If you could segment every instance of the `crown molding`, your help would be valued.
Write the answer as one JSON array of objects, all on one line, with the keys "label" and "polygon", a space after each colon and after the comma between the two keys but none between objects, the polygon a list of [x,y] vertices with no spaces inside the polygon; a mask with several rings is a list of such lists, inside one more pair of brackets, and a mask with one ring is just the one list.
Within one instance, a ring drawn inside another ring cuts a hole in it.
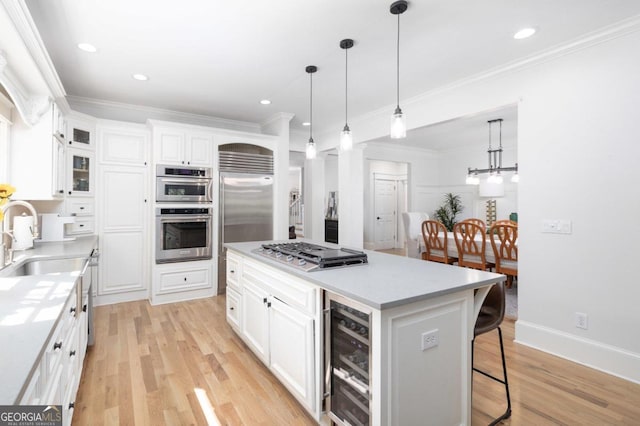
[{"label": "crown molding", "polygon": [[288,121],[289,122],[295,117],[295,113],[280,112],[276,113],[269,117],[267,119],[260,123],[260,126],[263,127],[267,126],[277,121],[284,120]]},{"label": "crown molding", "polygon": [[27,125],[32,126],[39,122],[40,118],[46,113],[50,106],[51,102],[50,96],[33,94],[26,90],[15,75],[11,69],[4,54],[0,50],[0,82],[4,87],[6,91],[10,96],[19,114]]},{"label": "crown molding", "polygon": [[51,94],[58,106],[65,115],[71,111],[65,98],[66,92],[60,80],[53,64],[24,0],[1,0],[2,4],[11,20],[30,55],[43,78]]},{"label": "crown molding", "polygon": [[247,132],[254,133],[260,133],[261,129],[259,124],[251,122],[242,121],[189,113],[159,108],[143,106],[83,97],[69,96],[67,98],[71,107],[87,114],[95,116],[99,118],[144,123],[149,119],[162,121],[173,122]]}]

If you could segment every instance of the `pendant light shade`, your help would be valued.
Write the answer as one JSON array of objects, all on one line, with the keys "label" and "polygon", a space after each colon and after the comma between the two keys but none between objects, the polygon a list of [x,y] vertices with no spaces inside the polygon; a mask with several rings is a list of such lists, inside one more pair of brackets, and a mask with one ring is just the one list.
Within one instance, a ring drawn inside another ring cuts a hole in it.
[{"label": "pendant light shade", "polygon": [[345,124],[340,137],[340,147],[342,151],[348,151],[352,150],[353,146],[353,137],[350,129],[348,123],[348,49],[352,48],[354,44],[353,39],[345,39],[340,42],[340,46],[345,52]]},{"label": "pendant light shade", "polygon": [[309,74],[310,78],[310,112],[309,123],[310,121],[309,130],[310,134],[308,142],[306,148],[306,159],[313,159],[316,157],[317,151],[315,143],[312,136],[312,132],[313,120],[312,116],[313,96],[313,91],[312,76],[317,70],[316,66],[311,65],[306,67],[305,71]]},{"label": "pendant light shade", "polygon": [[406,11],[408,7],[408,2],[404,0],[398,0],[391,4],[390,9],[390,13],[398,16],[397,31],[397,106],[391,118],[390,135],[392,139],[406,138],[406,118],[399,105],[399,62],[400,40],[400,15]]}]

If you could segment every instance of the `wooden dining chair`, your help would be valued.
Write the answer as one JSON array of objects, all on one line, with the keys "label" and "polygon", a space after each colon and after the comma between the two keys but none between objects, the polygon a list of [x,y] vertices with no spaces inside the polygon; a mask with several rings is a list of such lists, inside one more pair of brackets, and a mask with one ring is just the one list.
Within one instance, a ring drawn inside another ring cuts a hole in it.
[{"label": "wooden dining chair", "polygon": [[468,223],[473,223],[479,225],[482,229],[486,231],[486,225],[484,221],[478,218],[469,218],[461,221],[461,223],[463,222]]},{"label": "wooden dining chair", "polygon": [[453,230],[454,238],[458,253],[458,266],[467,267],[480,270],[490,270],[496,265],[487,261],[485,252],[486,248],[486,232],[484,228],[477,224],[468,220],[462,221],[454,225]]},{"label": "wooden dining chair", "polygon": [[432,220],[427,220],[422,222],[422,234],[425,246],[425,250],[422,254],[422,259],[425,260],[448,264],[452,264],[458,261],[457,257],[448,256],[448,236],[446,227],[441,222]]},{"label": "wooden dining chair", "polygon": [[507,275],[507,287],[511,287],[513,282],[514,277],[517,277],[518,273],[517,263],[518,259],[518,249],[516,243],[518,236],[518,229],[517,225],[506,223],[501,223],[492,225],[489,234],[495,259],[495,272]]}]

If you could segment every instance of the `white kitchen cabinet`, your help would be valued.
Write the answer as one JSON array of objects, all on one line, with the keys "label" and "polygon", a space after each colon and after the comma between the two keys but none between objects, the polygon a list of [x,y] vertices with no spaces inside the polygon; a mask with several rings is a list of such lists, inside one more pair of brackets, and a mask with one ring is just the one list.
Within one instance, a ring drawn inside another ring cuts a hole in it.
[{"label": "white kitchen cabinet", "polygon": [[156,163],[161,164],[186,165],[195,166],[212,167],[213,163],[213,154],[214,150],[213,137],[211,134],[188,131],[181,129],[154,129],[154,148],[156,152]]},{"label": "white kitchen cabinet", "polygon": [[142,167],[146,167],[149,160],[149,131],[145,128],[141,128],[137,125],[119,124],[117,125],[103,125],[99,124],[97,130],[99,143],[98,148],[100,159],[100,164],[127,165]]},{"label": "white kitchen cabinet", "polygon": [[271,297],[269,312],[269,333],[270,367],[274,374],[300,399],[304,401],[306,406],[313,411],[315,410],[314,349],[314,319],[292,308],[275,297]]},{"label": "white kitchen cabinet", "polygon": [[[319,346],[316,342],[316,337],[319,332],[319,289],[315,287],[247,258],[227,251],[227,320],[253,351],[270,369],[310,413],[317,418],[319,414],[316,391],[319,381]],[[236,309],[240,310],[240,325],[237,324]]]},{"label": "white kitchen cabinet", "polygon": [[66,188],[68,197],[92,197],[94,194],[94,179],[95,161],[94,152],[87,150],[83,150],[75,148],[67,148],[67,183]]},{"label": "white kitchen cabinet", "polygon": [[161,294],[181,292],[212,287],[211,276],[211,266],[209,261],[200,262],[176,263],[172,264],[158,265],[158,279],[159,287],[153,292],[156,294]]},{"label": "white kitchen cabinet", "polygon": [[252,283],[248,282],[243,284],[243,288],[242,303],[243,307],[242,312],[242,331],[245,342],[252,348],[254,352],[265,364],[269,365],[269,329],[268,325],[269,313],[267,305],[269,297],[268,292],[262,288]]},{"label": "white kitchen cabinet", "polygon": [[101,260],[100,264],[98,296],[109,295],[130,292],[136,292],[131,300],[148,297],[148,271],[149,243],[148,220],[151,213],[148,204],[148,169],[139,167],[107,165],[99,167],[100,195],[98,200],[100,223],[99,227]]},{"label": "white kitchen cabinet", "polygon": [[73,116],[71,116],[66,118],[66,127],[65,140],[68,146],[75,148],[94,150],[95,146],[95,124],[93,120],[87,119],[83,120]]},{"label": "white kitchen cabinet", "polygon": [[[25,124],[15,109],[12,118],[13,124],[11,128],[9,148],[10,155],[8,181],[17,189],[12,198],[18,200],[44,200],[63,199],[65,194],[59,191],[64,190],[64,164],[65,158],[64,153],[65,147],[55,135],[59,117],[51,104],[48,112],[44,114],[39,122],[32,126]],[[62,172],[59,167],[63,167]]]},{"label": "white kitchen cabinet", "polygon": [[237,332],[241,332],[242,328],[242,323],[241,319],[242,311],[242,302],[240,293],[231,287],[227,287],[226,296],[226,316],[227,320],[233,329],[234,328]]},{"label": "white kitchen cabinet", "polygon": [[143,125],[105,121],[99,121],[96,127],[98,160],[97,169],[97,191],[100,195],[96,201],[97,220],[96,227],[100,240],[99,283],[94,289],[97,293],[96,304],[115,303],[149,298],[151,240],[150,225],[152,214],[149,192],[150,188],[149,164],[150,150],[150,131]]}]

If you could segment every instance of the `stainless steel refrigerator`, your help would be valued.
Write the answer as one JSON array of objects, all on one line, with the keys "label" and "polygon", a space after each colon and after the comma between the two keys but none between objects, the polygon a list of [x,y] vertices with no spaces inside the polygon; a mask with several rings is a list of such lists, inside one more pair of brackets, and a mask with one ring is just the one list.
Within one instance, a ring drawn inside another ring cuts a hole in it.
[{"label": "stainless steel refrigerator", "polygon": [[230,242],[260,241],[273,239],[273,176],[269,174],[263,174],[228,172],[220,172],[219,236],[218,259],[218,293],[224,293],[226,289],[226,250],[223,245]]}]

